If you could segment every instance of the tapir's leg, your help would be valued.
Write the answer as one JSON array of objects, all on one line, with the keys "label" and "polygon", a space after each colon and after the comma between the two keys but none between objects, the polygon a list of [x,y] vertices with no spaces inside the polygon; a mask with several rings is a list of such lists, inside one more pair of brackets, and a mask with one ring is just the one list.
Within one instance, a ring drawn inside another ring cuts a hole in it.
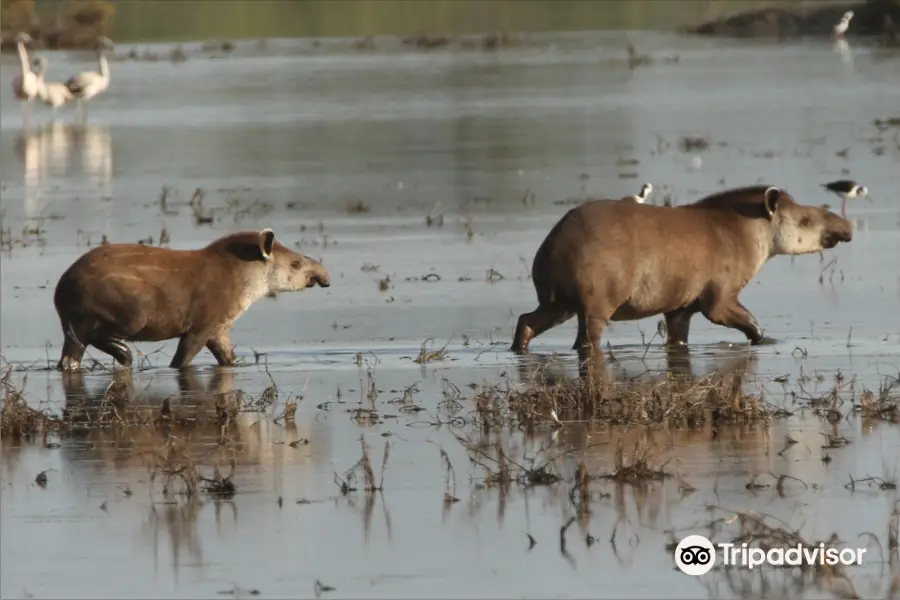
[{"label": "tapir's leg", "polygon": [[79,369],[88,341],[89,326],[85,327],[82,322],[76,326],[73,322],[61,319],[61,323],[64,335],[64,340],[60,359],[57,365],[57,370],[68,372],[75,371]]},{"label": "tapir's leg", "polygon": [[133,362],[133,357],[131,351],[121,338],[111,334],[107,327],[101,326],[92,332],[90,336],[90,344],[102,351],[110,355],[119,363],[125,367],[131,367]]},{"label": "tapir's leg", "polygon": [[667,346],[672,347],[686,346],[688,342],[691,318],[697,311],[691,308],[683,308],[665,313],[665,317],[667,332]]},{"label": "tapir's leg", "polygon": [[531,340],[547,330],[563,323],[572,318],[575,314],[558,303],[544,306],[539,306],[535,311],[522,314],[518,320],[513,342],[510,350],[518,354],[526,354]]},{"label": "tapir's leg", "polygon": [[584,361],[591,356],[600,356],[600,345],[602,334],[609,320],[609,317],[616,311],[581,310],[578,315],[579,324],[578,329],[578,334],[576,339],[580,341],[580,345],[578,349],[580,361]]},{"label": "tapir's leg", "polygon": [[[132,352],[125,343],[125,340],[134,340],[146,326],[149,320],[146,311],[139,309],[135,309],[128,305],[120,305],[119,314],[115,315],[113,320],[102,322],[96,325],[88,336],[90,344],[110,355],[123,366],[130,367],[133,363]],[[135,340],[140,342],[140,336]]]},{"label": "tapir's leg", "polygon": [[170,368],[182,369],[187,367],[209,340],[209,335],[200,335],[193,333],[188,333],[181,337],[175,354],[170,364]]},{"label": "tapir's leg", "polygon": [[229,338],[229,333],[228,329],[224,329],[217,332],[207,340],[206,345],[207,349],[213,354],[220,366],[232,366],[236,363],[236,358],[234,350]]},{"label": "tapir's leg", "polygon": [[727,298],[716,298],[707,309],[703,311],[704,316],[712,322],[719,325],[736,329],[744,333],[752,345],[763,344],[764,338],[762,331],[753,315],[734,297]]}]

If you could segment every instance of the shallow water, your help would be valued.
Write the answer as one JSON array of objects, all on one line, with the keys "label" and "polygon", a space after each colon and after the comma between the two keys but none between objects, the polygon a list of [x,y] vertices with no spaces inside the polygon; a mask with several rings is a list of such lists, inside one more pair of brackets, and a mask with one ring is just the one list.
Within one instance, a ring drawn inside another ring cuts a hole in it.
[{"label": "shallow water", "polygon": [[[900,116],[900,60],[865,47],[840,50],[817,41],[774,46],[630,33],[638,50],[681,60],[629,70],[624,61],[624,33],[539,36],[537,47],[499,53],[312,50],[307,42],[269,41],[266,48],[242,47],[218,61],[197,50],[187,62],[114,62],[111,90],[89,105],[87,126],[74,126],[71,109],[50,126],[47,111],[33,105],[27,133],[15,102],[0,102],[0,181],[5,235],[13,244],[0,258],[0,327],[4,362],[27,370],[27,398],[58,413],[67,397],[104,394],[109,375],[85,375],[86,390],[66,390],[58,374],[43,369],[58,359],[60,333],[51,294],[59,275],[91,241],[136,241],[168,230],[172,247],[195,247],[238,227],[273,227],[281,240],[325,261],[334,285],[258,303],[237,322],[231,338],[246,361],[223,386],[257,398],[272,381],[253,356],[259,351],[281,395],[266,417],[242,415],[236,446],[236,497],[207,507],[160,497],[134,444],[95,432],[48,450],[38,443],[2,445],[2,597],[207,597],[237,585],[267,597],[313,596],[315,580],[336,588],[322,597],[687,597],[740,594],[714,575],[693,579],[674,569],[665,529],[701,533],[708,504],[770,512],[817,540],[836,530],[847,541],[868,530],[884,538],[895,491],[847,491],[847,476],[896,476],[897,427],[849,417],[835,426],[800,412],[764,431],[660,432],[655,443],[696,491],[685,495],[676,481],[633,488],[598,481],[591,520],[568,529],[570,561],[560,554],[559,529],[574,513],[567,484],[501,493],[474,485],[482,476],[448,427],[431,428],[449,381],[471,396],[467,385],[521,380],[520,365],[507,351],[517,315],[536,305],[528,273],[534,251],[571,198],[634,194],[645,180],[684,203],[712,191],[762,180],[785,187],[802,202],[836,204],[818,185],[848,175],[868,185],[875,201],[851,201],[848,211],[856,226],[853,241],[818,256],[773,259],[741,296],[777,345],[756,348],[750,385],[776,403],[792,402],[776,378],[821,373],[814,394],[826,394],[839,371],[872,390],[900,368],[900,200],[897,196],[900,133],[875,129],[873,119]],[[611,470],[618,430],[567,422],[553,439],[554,448],[576,451],[558,464],[569,482],[582,456],[593,473]],[[371,447],[377,475],[384,441],[392,442],[390,461],[367,528],[363,492],[341,497],[333,479],[359,461],[361,433]],[[744,357],[744,337],[696,318],[691,331],[693,370],[701,375]],[[663,350],[641,346],[656,330],[656,318],[607,329],[614,354],[630,372],[666,368]],[[175,343],[138,345],[147,355],[133,388],[157,404],[180,389],[167,365]],[[534,352],[562,354],[561,369],[574,372],[574,322],[538,337]],[[350,418],[367,388],[366,364],[375,371],[378,412],[397,416],[371,424]],[[863,597],[886,594],[882,566],[874,560],[851,573]],[[782,498],[773,489],[746,491],[751,476],[770,471],[803,479]],[[509,455],[532,454],[552,440],[550,431],[504,436]],[[49,54],[53,77],[92,66],[86,54]],[[456,473],[458,503],[444,507],[445,476],[438,447],[446,449]],[[271,423],[288,394],[301,395],[295,429]],[[421,366],[412,361],[426,338],[450,352],[446,360]],[[187,202],[199,186],[215,223],[197,227]],[[822,430],[853,440],[822,464]],[[709,136],[711,149],[693,154],[678,150],[680,136]],[[400,411],[391,401],[416,382],[418,412]],[[7,93],[16,65],[3,56],[0,85]],[[172,187],[167,206],[178,214],[163,214],[158,200],[164,184]],[[821,597],[829,590],[791,588],[791,596]],[[201,371],[215,362],[205,350],[194,362]],[[196,435],[198,456],[216,439]],[[37,473],[48,469],[46,490],[32,483]],[[801,442],[778,456],[786,434]],[[425,226],[428,214],[443,215],[443,226]],[[622,514],[617,531],[617,559],[608,539]],[[346,211],[361,200],[368,212]]]}]

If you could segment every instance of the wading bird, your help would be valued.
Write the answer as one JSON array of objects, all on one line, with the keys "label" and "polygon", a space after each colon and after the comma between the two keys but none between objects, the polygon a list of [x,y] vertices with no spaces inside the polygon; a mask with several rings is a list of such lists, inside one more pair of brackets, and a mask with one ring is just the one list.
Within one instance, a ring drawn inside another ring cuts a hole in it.
[{"label": "wading bird", "polygon": [[64,83],[56,81],[46,81],[46,75],[48,68],[48,60],[44,57],[37,57],[34,61],[35,69],[39,82],[39,88],[38,95],[44,103],[52,108],[52,119],[55,119],[57,108],[66,104],[75,97]]},{"label": "wading bird", "polygon": [[626,199],[631,200],[640,204],[644,203],[652,192],[654,187],[649,183],[645,183],[642,187],[639,194],[626,197]]},{"label": "wading bird", "polygon": [[867,188],[851,180],[838,180],[820,185],[824,188],[839,196],[842,200],[842,204],[841,215],[846,218],[846,203],[848,199],[852,199],[860,197],[864,197],[871,202],[873,201],[869,196]]},{"label": "wading bird", "polygon": [[113,42],[102,35],[97,41],[98,71],[86,71],[72,77],[66,81],[65,85],[77,101],[82,118],[86,118],[86,101],[87,101],[108,89],[110,82],[110,73],[105,51],[113,48]]},{"label": "wading bird", "polygon": [[23,121],[27,127],[28,122],[28,103],[38,95],[39,89],[39,76],[32,71],[27,50],[24,44],[29,43],[33,40],[28,33],[20,32],[16,37],[18,55],[20,63],[21,73],[13,79],[11,83],[15,97],[20,100],[22,109]]},{"label": "wading bird", "polygon": [[846,11],[840,20],[833,28],[833,33],[835,38],[839,38],[842,37],[849,27],[850,22],[854,15],[854,11]]}]

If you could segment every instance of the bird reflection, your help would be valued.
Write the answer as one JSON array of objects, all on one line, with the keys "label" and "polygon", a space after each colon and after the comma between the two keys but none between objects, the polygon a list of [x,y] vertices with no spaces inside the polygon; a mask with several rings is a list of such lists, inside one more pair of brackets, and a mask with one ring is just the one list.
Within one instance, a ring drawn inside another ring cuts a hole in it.
[{"label": "bird reflection", "polygon": [[836,53],[838,53],[843,63],[849,66],[853,66],[854,60],[853,53],[849,44],[844,38],[840,38],[833,41],[833,48]]},{"label": "bird reflection", "polygon": [[[37,218],[46,207],[49,193],[64,186],[68,189],[79,188],[77,180],[82,180],[88,192],[96,191],[103,200],[111,198],[112,164],[111,138],[105,125],[85,125],[57,122],[51,122],[38,129],[17,135],[15,152],[24,167],[25,204],[24,209],[26,218]],[[64,180],[75,178],[77,183]]]}]

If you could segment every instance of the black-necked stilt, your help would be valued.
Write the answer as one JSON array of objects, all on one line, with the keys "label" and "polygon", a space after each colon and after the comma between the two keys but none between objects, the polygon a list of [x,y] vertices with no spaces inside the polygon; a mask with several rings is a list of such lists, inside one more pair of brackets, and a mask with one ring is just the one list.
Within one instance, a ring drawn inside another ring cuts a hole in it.
[{"label": "black-necked stilt", "polygon": [[838,38],[842,37],[849,27],[849,24],[855,13],[851,10],[844,13],[844,14],[838,23],[834,25],[833,30],[834,37]]},{"label": "black-necked stilt", "polygon": [[654,187],[649,183],[645,183],[642,187],[639,194],[626,197],[626,199],[631,200],[640,204],[644,203],[652,192]]},{"label": "black-necked stilt", "polygon": [[829,183],[821,184],[822,187],[838,195],[842,200],[842,206],[841,213],[843,217],[846,217],[846,200],[861,197],[865,197],[871,202],[873,201],[869,196],[867,188],[851,180],[838,180]]}]

